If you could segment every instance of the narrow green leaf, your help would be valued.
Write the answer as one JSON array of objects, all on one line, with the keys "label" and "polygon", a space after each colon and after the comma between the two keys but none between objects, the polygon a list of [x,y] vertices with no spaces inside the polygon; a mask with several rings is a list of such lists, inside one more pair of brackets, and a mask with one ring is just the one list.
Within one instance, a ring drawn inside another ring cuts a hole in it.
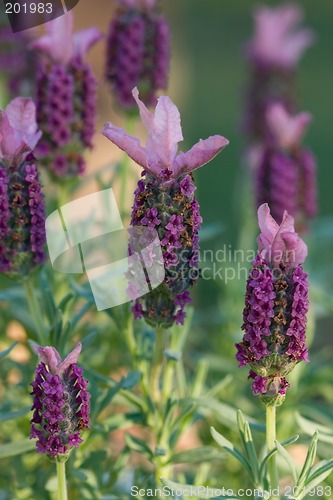
[{"label": "narrow green leaf", "polygon": [[[295,500],[301,500],[313,490],[314,490],[316,494],[315,488],[323,482],[331,473],[331,469],[325,472],[324,472],[311,481],[307,482],[306,485],[301,487],[299,495],[295,496]],[[318,498],[317,494],[315,498]],[[314,497],[312,494],[310,496]],[[324,495],[323,498],[325,498]]]},{"label": "narrow green leaf", "polygon": [[311,474],[306,482],[307,485],[309,483],[308,482],[312,481],[323,474],[327,471],[331,471],[333,468],[333,460],[324,460],[322,461],[321,461],[312,468],[311,473]]},{"label": "narrow green leaf", "polygon": [[203,446],[205,447],[196,448],[183,451],[173,454],[169,461],[171,463],[201,463],[213,460],[219,459],[220,461],[223,456],[222,452],[211,446]]},{"label": "narrow green leaf", "polygon": [[[178,483],[164,478],[160,478],[163,485],[168,487],[171,491],[173,490],[178,493],[183,494],[185,499],[190,496],[194,496],[198,498],[208,499],[215,498],[216,500],[221,499],[232,499],[241,500],[240,497],[234,496],[211,496],[209,490],[214,491],[214,488],[205,487],[201,486],[188,485],[182,485]],[[216,491],[219,489],[217,487],[215,490]]]},{"label": "narrow green leaf", "polygon": [[316,455],[317,446],[318,438],[318,434],[319,433],[315,432],[312,438],[304,465],[301,472],[298,480],[297,485],[300,488],[302,488],[310,472],[310,470],[313,465]]},{"label": "narrow green leaf", "polygon": [[210,398],[214,398],[215,397],[232,381],[234,377],[230,374],[228,374],[214,386],[206,393],[206,397]]},{"label": "narrow green leaf", "polygon": [[142,440],[129,434],[125,434],[125,441],[128,447],[132,450],[137,452],[151,460],[153,458],[154,454],[153,452],[146,443]]},{"label": "narrow green leaf", "polygon": [[130,371],[124,379],[122,379],[122,388],[125,389],[130,389],[137,385],[137,384],[141,378],[142,374],[140,371]]},{"label": "narrow green leaf", "polygon": [[245,445],[246,447],[247,455],[253,474],[255,484],[257,484],[259,480],[259,468],[258,459],[256,451],[253,440],[252,434],[248,422],[245,422],[244,431]]},{"label": "narrow green leaf", "polygon": [[21,409],[17,410],[9,411],[8,412],[0,413],[0,422],[1,422],[17,418],[21,416],[26,414],[30,409],[32,407],[28,406],[30,407],[25,407]]},{"label": "narrow green leaf", "polygon": [[20,342],[16,341],[14,342],[5,350],[0,352],[0,359],[1,359],[8,355],[13,348]]},{"label": "narrow green leaf", "polygon": [[[264,468],[269,458],[277,452],[277,446],[270,451],[270,452],[266,454],[262,461],[259,472],[259,479],[262,480],[263,478]],[[296,435],[291,438],[287,439],[280,443],[282,447],[283,446],[286,446],[295,442],[299,439],[299,435]]]},{"label": "narrow green leaf", "polygon": [[230,454],[234,456],[243,466],[251,477],[253,476],[252,472],[251,467],[248,461],[241,452],[238,448],[237,448],[228,440],[222,435],[215,430],[214,427],[211,427],[211,434],[214,440]]},{"label": "narrow green leaf", "polygon": [[28,438],[10,443],[8,443],[0,445],[0,459],[14,456],[22,454],[32,450],[35,449],[35,441]]},{"label": "narrow green leaf", "polygon": [[333,434],[331,429],[323,425],[314,422],[302,416],[298,413],[296,413],[296,419],[303,431],[312,436],[314,432],[318,431],[318,436],[320,441],[326,442],[332,444],[333,444]]},{"label": "narrow green leaf", "polygon": [[290,455],[281,444],[277,441],[275,441],[275,445],[278,452],[285,460],[287,463],[290,469],[293,479],[295,485],[297,482],[297,472],[293,461]]},{"label": "narrow green leaf", "polygon": [[61,301],[59,304],[58,308],[63,312],[65,312],[67,306],[70,301],[74,296],[75,295],[71,292],[70,292],[65,295],[65,296]]}]

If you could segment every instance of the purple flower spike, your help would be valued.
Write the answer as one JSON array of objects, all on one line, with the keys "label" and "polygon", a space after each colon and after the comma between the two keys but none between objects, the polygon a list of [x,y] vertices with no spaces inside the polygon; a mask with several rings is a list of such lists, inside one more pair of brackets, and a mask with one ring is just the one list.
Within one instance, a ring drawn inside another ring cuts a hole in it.
[{"label": "purple flower spike", "polygon": [[198,232],[201,226],[200,207],[194,195],[196,188],[193,183],[192,171],[210,161],[228,144],[228,140],[221,136],[216,136],[200,141],[187,152],[177,154],[179,142],[183,139],[179,111],[169,98],[164,96],[160,97],[153,116],[138,96],[138,89],[133,89],[133,95],[139,107],[142,122],[148,130],[146,147],[141,146],[140,141],[119,128],[110,123],[105,124],[103,134],[126,153],[144,169],[136,190],[131,220],[132,226],[147,226],[156,230],[160,239],[165,269],[165,278],[162,284],[150,293],[137,300],[132,310],[136,319],[143,318],[150,324],[154,326],[158,325],[167,328],[174,324],[183,324],[186,314],[184,308],[191,300],[188,290],[197,280],[199,276],[198,262],[199,242]]},{"label": "purple flower spike", "polygon": [[82,376],[83,370],[76,365],[82,347],[80,342],[63,361],[54,347],[48,346],[43,348],[37,346],[33,348],[39,356],[40,362],[36,369],[36,378],[32,385],[33,404],[32,408],[34,412],[31,421],[30,439],[37,438],[36,446],[37,452],[44,453],[54,457],[61,455],[68,456],[71,449],[80,445],[83,441],[80,436],[81,429],[89,429],[89,403],[90,395],[86,388],[88,383]]},{"label": "purple flower spike", "polygon": [[38,146],[38,153],[43,160],[43,164],[48,168],[55,178],[72,177],[84,173],[84,160],[82,151],[87,148],[91,148],[95,127],[95,114],[97,82],[91,71],[90,66],[84,61],[84,57],[91,46],[103,37],[97,28],[90,28],[73,34],[73,15],[71,11],[46,24],[47,34],[36,40],[30,46],[41,54],[37,85],[37,120],[45,136]]},{"label": "purple flower spike", "polygon": [[266,404],[282,405],[289,384],[286,377],[299,361],[308,361],[308,350],[306,344],[306,315],[309,307],[308,294],[309,285],[301,264],[305,259],[307,250],[305,244],[294,231],[294,221],[286,212],[280,227],[271,216],[267,204],[259,207],[258,216],[261,233],[258,239],[259,252],[253,263],[253,267],[248,277],[243,316],[243,326],[244,334],[243,341],[236,345],[237,351],[236,358],[241,366],[251,365],[249,378],[253,379],[252,387],[254,395],[259,395]]},{"label": "purple flower spike", "polygon": [[316,215],[317,210],[316,193],[316,165],[313,154],[302,146],[301,141],[311,119],[310,113],[300,113],[293,116],[280,104],[272,104],[267,109],[266,118],[267,128],[271,134],[270,140],[263,147],[262,157],[256,175],[256,183],[257,205],[267,201],[271,208],[273,217],[280,223],[283,217],[284,209],[296,219],[297,227],[302,230],[306,228],[308,220]]},{"label": "purple flower spike", "polygon": [[35,106],[31,99],[15,98],[7,107],[5,111],[0,110],[0,271],[10,276],[23,277],[29,274],[36,265],[43,263],[45,259],[44,246],[46,240],[45,229],[45,220],[46,216],[44,198],[33,153],[36,145],[41,136],[41,132],[37,130]]},{"label": "purple flower spike", "polygon": [[164,16],[160,15],[156,6],[156,0],[120,0],[118,9],[110,26],[107,40],[106,79],[110,84],[121,107],[128,109],[135,105],[132,95],[132,90],[135,86],[139,87],[142,99],[148,105],[156,105],[156,91],[166,88],[169,68],[170,51],[169,46],[169,29],[168,24]]}]

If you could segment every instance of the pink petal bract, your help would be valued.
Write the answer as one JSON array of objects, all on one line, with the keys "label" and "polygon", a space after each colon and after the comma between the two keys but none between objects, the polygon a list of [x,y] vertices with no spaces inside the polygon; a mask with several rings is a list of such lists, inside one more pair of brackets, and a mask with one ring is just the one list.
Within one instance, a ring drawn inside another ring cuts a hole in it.
[{"label": "pink petal bract", "polygon": [[38,346],[33,346],[33,348],[37,354],[41,362],[45,364],[49,369],[52,374],[56,374],[57,372],[58,366],[59,366],[61,362],[61,358],[58,352],[55,348],[51,346],[47,346],[43,348]]},{"label": "pink petal bract", "polygon": [[106,122],[101,133],[121,149],[127,153],[129,157],[133,159],[137,163],[144,168],[147,168],[147,155],[145,150],[140,144],[139,139],[129,134],[122,129],[115,126],[110,122]]},{"label": "pink petal bract", "polygon": [[175,160],[173,170],[176,177],[183,175],[185,175],[209,162],[229,144],[228,140],[221,136],[215,135],[203,140],[201,140],[196,144],[187,152],[180,152]]},{"label": "pink petal bract", "polygon": [[82,348],[82,344],[79,342],[75,347],[66,357],[63,362],[58,352],[54,347],[50,346],[43,347],[37,346],[33,346],[33,348],[37,354],[41,362],[45,364],[49,369],[51,373],[61,376],[71,364],[77,364],[78,358]]},{"label": "pink petal bract", "polygon": [[82,344],[79,342],[75,347],[66,357],[59,365],[57,369],[57,374],[60,376],[64,373],[69,366],[77,363],[78,359],[80,353],[82,348]]},{"label": "pink petal bract", "polygon": [[13,100],[7,107],[5,111],[0,111],[0,156],[6,164],[22,162],[25,158],[26,154],[32,151],[36,145],[42,134],[37,128],[36,117],[36,110],[35,105],[31,99],[19,97]]},{"label": "pink petal bract", "polygon": [[167,96],[161,96],[158,100],[151,129],[149,131],[146,147],[149,164],[151,163],[155,163],[159,164],[165,168],[171,170],[178,150],[178,143],[182,141],[183,139],[180,121],[180,115],[178,109]]},{"label": "pink petal bract", "polygon": [[274,103],[269,106],[266,115],[266,119],[269,127],[280,147],[287,150],[299,145],[306,131],[308,125],[312,118],[310,113],[303,112],[293,116],[289,114],[282,104],[278,103]]},{"label": "pink petal bract", "polygon": [[73,35],[73,56],[77,56],[82,57],[86,54],[90,47],[100,40],[103,36],[97,27],[92,27],[87,29],[79,31]]},{"label": "pink petal bract", "polygon": [[31,48],[39,50],[49,56],[52,61],[56,63],[66,65],[71,60],[73,53],[73,42],[72,38],[73,30],[73,14],[71,11],[46,23],[47,34],[37,39],[30,44]]},{"label": "pink petal bract", "polygon": [[172,183],[174,177],[179,178],[185,175],[208,162],[218,154],[229,142],[225,137],[216,135],[205,140],[201,140],[186,153],[177,154],[179,142],[183,140],[179,110],[173,102],[166,96],[161,96],[158,101],[153,115],[140,99],[138,89],[134,87],[132,94],[138,106],[142,122],[148,131],[148,137],[146,143],[146,149],[142,147],[138,139],[128,134],[123,130],[114,126],[109,121],[104,125],[103,134],[121,149],[125,151],[134,161],[151,173],[157,176],[164,170],[168,170],[170,174],[167,182]]},{"label": "pink petal bract", "polygon": [[307,255],[307,246],[294,230],[294,219],[285,211],[281,225],[279,226],[270,214],[270,210],[267,203],[260,206],[258,210],[258,221],[261,232],[258,238],[258,247],[260,254],[268,263],[274,267],[281,263],[291,267],[296,267],[304,262]]},{"label": "pink petal bract", "polygon": [[293,68],[297,63],[305,49],[312,44],[314,37],[311,31],[307,29],[296,29],[303,17],[303,13],[300,7],[295,4],[287,4],[273,8],[263,6],[256,10],[254,15],[255,25],[255,34],[253,38],[247,45],[248,53],[250,57],[265,64],[275,65],[286,68]]}]

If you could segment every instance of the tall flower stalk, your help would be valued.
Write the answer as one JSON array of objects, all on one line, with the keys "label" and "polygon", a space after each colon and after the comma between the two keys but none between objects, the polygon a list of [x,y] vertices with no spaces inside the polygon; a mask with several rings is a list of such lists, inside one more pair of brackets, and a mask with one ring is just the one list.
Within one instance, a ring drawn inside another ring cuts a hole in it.
[{"label": "tall flower stalk", "polygon": [[95,125],[95,114],[97,82],[91,71],[90,65],[85,62],[84,57],[89,48],[101,38],[99,30],[94,27],[73,34],[73,12],[69,12],[46,24],[47,34],[31,43],[31,48],[36,50],[41,54],[40,59],[37,87],[37,121],[43,132],[43,140],[39,143],[38,152],[44,166],[58,179],[73,177],[83,173],[85,168],[84,150],[91,148]]},{"label": "tall flower stalk", "polygon": [[120,106],[126,109],[131,109],[135,105],[132,95],[132,88],[138,87],[143,102],[147,105],[155,105],[158,89],[166,89],[169,65],[169,28],[165,17],[159,13],[156,4],[156,0],[118,0],[118,7],[109,29],[106,48],[106,65],[105,76],[111,87]]},{"label": "tall flower stalk", "polygon": [[[242,342],[236,344],[239,366],[250,366],[249,378],[253,380],[252,387],[254,395],[259,395],[266,406],[267,442],[268,452],[274,448],[276,436],[275,407],[283,403],[287,389],[290,385],[286,377],[300,361],[308,361],[308,351],[306,343],[306,315],[309,307],[308,294],[309,285],[302,266],[307,254],[307,247],[294,230],[294,219],[285,212],[280,226],[272,217],[268,205],[264,204],[258,209],[258,219],[261,232],[258,238],[258,254],[253,263],[253,267],[248,277],[242,328],[245,332]],[[278,484],[275,461],[273,456],[269,463],[270,479],[275,489]]]}]

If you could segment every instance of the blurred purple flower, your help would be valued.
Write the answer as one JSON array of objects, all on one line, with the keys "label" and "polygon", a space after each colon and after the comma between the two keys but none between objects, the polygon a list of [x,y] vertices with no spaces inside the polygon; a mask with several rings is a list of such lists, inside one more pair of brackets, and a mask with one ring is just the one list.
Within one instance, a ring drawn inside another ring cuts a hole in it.
[{"label": "blurred purple flower", "polygon": [[297,29],[297,27],[304,17],[301,9],[297,4],[287,4],[272,8],[265,6],[261,6],[254,12],[255,32],[253,39],[247,45],[247,53],[249,58],[264,66],[274,66],[283,69],[289,69],[295,67],[305,49],[313,43],[314,36],[311,30],[307,29]]},{"label": "blurred purple flower", "polygon": [[37,130],[35,105],[31,99],[18,97],[11,102],[4,111],[0,109],[0,271],[11,276],[25,276],[37,265],[45,261],[44,245],[46,240],[45,229],[45,204],[33,153],[35,147],[41,136],[41,132]]},{"label": "blurred purple flower", "polygon": [[132,89],[137,86],[140,90],[141,98],[146,105],[156,105],[156,91],[166,88],[168,75],[170,54],[169,29],[166,19],[158,13],[155,0],[121,0],[117,11],[110,25],[107,41],[106,68],[105,73],[107,80],[110,84],[120,105],[125,108],[133,108],[134,104],[132,93]]},{"label": "blurred purple flower", "polygon": [[202,221],[199,205],[194,195],[195,188],[193,184],[192,171],[209,162],[228,144],[228,140],[221,136],[215,136],[200,141],[186,153],[181,152],[177,154],[179,142],[183,140],[179,111],[168,97],[162,96],[158,100],[154,115],[150,113],[138,96],[138,89],[133,89],[133,95],[139,107],[142,121],[148,131],[146,147],[141,146],[140,141],[109,122],[104,125],[103,134],[126,153],[144,169],[136,190],[131,220],[133,226],[144,225],[157,230],[161,244],[166,275],[163,283],[152,292],[137,300],[133,310],[136,318],[144,317],[149,324],[170,327],[174,322],[182,324],[185,318],[184,307],[191,300],[187,289],[195,283],[199,277],[198,262],[199,240],[198,232]]},{"label": "blurred purple flower", "polygon": [[258,238],[259,251],[248,278],[243,315],[244,322],[242,328],[245,333],[242,342],[236,344],[237,350],[236,357],[241,367],[249,364],[251,368],[249,378],[255,379],[252,385],[254,395],[260,394],[266,404],[282,404],[288,385],[286,377],[299,361],[308,361],[308,350],[306,344],[306,316],[309,306],[308,295],[309,283],[301,265],[304,261],[307,253],[306,245],[294,231],[294,219],[286,213],[280,227],[271,216],[268,205],[259,207],[258,216],[261,233]]},{"label": "blurred purple flower", "polygon": [[82,376],[83,370],[76,365],[82,347],[80,342],[63,361],[55,348],[50,346],[34,348],[41,362],[37,367],[35,380],[32,384],[33,406],[34,413],[31,422],[30,438],[37,438],[36,447],[38,452],[48,454],[53,457],[60,455],[68,455],[72,447],[78,447],[83,441],[80,436],[81,429],[89,429],[89,403],[90,395],[87,389],[87,381]]},{"label": "blurred purple flower", "polygon": [[97,83],[88,64],[84,61],[84,57],[89,48],[99,40],[102,36],[97,28],[92,27],[73,34],[73,12],[69,12],[45,24],[48,33],[29,45],[41,54],[37,86],[37,120],[44,133],[44,137],[38,147],[38,152],[44,163],[56,178],[70,177],[84,173],[84,160],[82,151],[87,148],[91,148],[95,124],[95,112]]}]

